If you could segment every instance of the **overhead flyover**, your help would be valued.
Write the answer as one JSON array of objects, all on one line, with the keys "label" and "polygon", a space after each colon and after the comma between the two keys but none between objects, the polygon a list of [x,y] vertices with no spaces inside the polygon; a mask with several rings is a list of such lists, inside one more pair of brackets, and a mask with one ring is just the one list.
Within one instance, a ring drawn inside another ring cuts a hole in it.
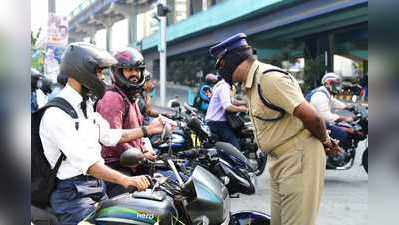
[{"label": "overhead flyover", "polygon": [[101,29],[106,29],[107,33],[107,49],[110,50],[110,45],[112,37],[111,27],[114,23],[127,18],[129,22],[129,43],[135,43],[137,36],[136,28],[137,26],[137,14],[144,11],[148,10],[155,1],[153,0],[85,0],[74,10],[69,15],[69,30],[70,42],[82,40],[85,37],[89,37],[93,39],[96,32]]},{"label": "overhead flyover", "polygon": [[[355,24],[367,23],[368,19],[368,0],[265,0],[261,1],[257,0],[226,0],[221,3],[211,7],[208,10],[200,12],[178,23],[168,26],[167,35],[167,52],[168,56],[172,56],[194,51],[205,51],[208,47],[233,34],[240,32],[246,33],[249,37],[250,42],[254,42],[261,45],[263,42],[272,38],[281,40],[288,39],[292,39],[319,33]],[[141,41],[140,45],[146,59],[158,59],[157,46],[159,43],[160,34],[157,32]]]}]

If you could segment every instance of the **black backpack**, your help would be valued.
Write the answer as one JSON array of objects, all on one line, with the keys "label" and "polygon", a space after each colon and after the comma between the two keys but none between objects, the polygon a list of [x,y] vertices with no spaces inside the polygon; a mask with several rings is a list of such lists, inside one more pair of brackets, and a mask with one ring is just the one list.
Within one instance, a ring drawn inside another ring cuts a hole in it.
[{"label": "black backpack", "polygon": [[[52,169],[50,164],[44,154],[43,148],[39,133],[39,129],[41,120],[44,113],[48,108],[53,107],[57,107],[61,109],[73,118],[77,120],[78,115],[71,105],[64,99],[59,97],[56,97],[47,103],[47,104],[31,115],[31,204],[42,208],[48,206],[51,193],[54,189],[56,180],[56,175],[62,161],[66,158],[64,154],[61,151],[61,155],[58,159],[54,168]],[[78,129],[78,122],[75,123],[75,128]]]}]

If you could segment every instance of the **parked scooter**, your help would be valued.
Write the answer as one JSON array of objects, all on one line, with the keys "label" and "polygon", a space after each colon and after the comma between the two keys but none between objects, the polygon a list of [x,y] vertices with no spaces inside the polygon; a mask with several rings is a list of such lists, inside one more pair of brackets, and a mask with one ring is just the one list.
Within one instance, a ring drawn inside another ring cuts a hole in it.
[{"label": "parked scooter", "polygon": [[[345,130],[349,135],[349,141],[346,143],[340,143],[340,145],[344,151],[342,155],[331,157],[330,155],[327,159],[327,164],[325,168],[335,170],[346,170],[352,168],[354,164],[357,149],[359,142],[368,139],[368,109],[359,105],[355,105],[351,110],[355,117],[354,121],[350,123],[341,122],[336,124]],[[368,146],[366,142],[366,148],[362,156],[362,165],[368,174]]]},{"label": "parked scooter", "polygon": [[[97,206],[97,210],[77,225],[91,225],[98,224],[105,225],[118,224],[122,225],[129,224],[152,224],[167,225],[176,223],[189,225],[206,224],[212,225],[227,224],[237,225],[244,224],[270,224],[270,217],[263,213],[247,211],[231,214],[230,209],[230,200],[228,190],[220,180],[201,166],[197,166],[188,180],[184,183],[177,170],[175,162],[172,158],[164,157],[162,160],[165,166],[169,167],[178,179],[179,183],[171,182],[166,178],[162,176],[156,176],[152,178],[152,189],[145,192],[136,192],[124,194],[102,202]],[[142,154],[127,150],[121,157],[121,162],[126,166],[130,166],[137,165],[144,157]]]}]

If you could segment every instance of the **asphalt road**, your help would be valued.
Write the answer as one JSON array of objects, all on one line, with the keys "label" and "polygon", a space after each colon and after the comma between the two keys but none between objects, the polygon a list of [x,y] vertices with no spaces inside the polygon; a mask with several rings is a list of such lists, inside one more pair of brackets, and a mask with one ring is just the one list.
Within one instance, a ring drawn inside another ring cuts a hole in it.
[{"label": "asphalt road", "polygon": [[[361,156],[364,150],[361,142],[357,153],[355,165],[350,170],[342,171],[338,171],[328,170],[325,182],[325,189],[317,225],[365,225],[368,221],[368,176],[361,165]],[[242,210],[255,210],[270,213],[270,200],[271,196],[270,191],[270,183],[269,174],[266,169],[263,174],[257,178],[256,187],[257,192],[251,196],[242,195],[237,199],[232,199],[232,211],[234,212]]]}]

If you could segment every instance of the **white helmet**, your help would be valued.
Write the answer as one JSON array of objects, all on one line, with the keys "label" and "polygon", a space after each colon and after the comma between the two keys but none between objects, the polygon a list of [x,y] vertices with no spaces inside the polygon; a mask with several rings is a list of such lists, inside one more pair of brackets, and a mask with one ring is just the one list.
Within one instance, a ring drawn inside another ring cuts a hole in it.
[{"label": "white helmet", "polygon": [[337,74],[333,72],[331,72],[326,74],[322,77],[321,84],[324,85],[328,84],[327,88],[331,93],[335,94],[335,95],[340,93],[342,88],[341,83],[342,85],[342,78]]},{"label": "white helmet", "polygon": [[322,86],[323,85],[327,82],[330,81],[334,81],[336,83],[341,83],[342,80],[340,76],[337,74],[333,72],[329,72],[331,73],[327,73],[322,77],[321,82]]}]

